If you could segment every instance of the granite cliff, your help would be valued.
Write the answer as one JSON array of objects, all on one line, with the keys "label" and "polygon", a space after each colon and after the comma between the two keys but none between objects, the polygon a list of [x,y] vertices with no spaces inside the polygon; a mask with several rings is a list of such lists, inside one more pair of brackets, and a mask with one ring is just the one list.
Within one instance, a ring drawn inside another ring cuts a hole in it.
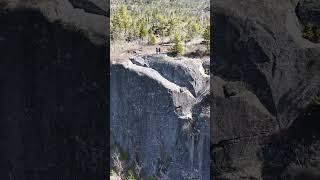
[{"label": "granite cliff", "polygon": [[[122,170],[124,177],[126,172],[133,171],[136,177],[141,178],[170,179],[209,179],[210,174],[209,123],[210,104],[209,103],[209,77],[205,72],[201,60],[193,60],[187,59],[175,60],[164,55],[143,57],[137,57],[127,61],[115,62],[111,65],[111,114],[112,158],[112,168],[118,172]],[[122,162],[117,162],[119,155]]]},{"label": "granite cliff", "polygon": [[303,177],[307,179],[319,179],[320,158],[319,139],[319,134],[315,129],[320,129],[319,116],[319,106],[313,104],[312,99],[318,95],[320,82],[320,45],[303,38],[302,31],[306,23],[319,23],[316,14],[319,7],[318,1],[306,0],[297,1],[279,0],[218,0],[213,2],[212,21],[214,28],[213,37],[215,38],[213,48],[215,53],[211,65],[211,87],[213,96],[211,110],[211,177],[218,180],[258,179],[298,179]]},{"label": "granite cliff", "polygon": [[106,43],[107,35],[107,18],[102,15],[93,13],[92,6],[87,11],[85,6],[81,8],[75,7],[68,0],[48,1],[1,0],[0,5],[0,52],[1,56],[0,65],[1,102],[0,145],[0,179],[6,180],[11,179],[23,180],[27,179],[38,180],[68,180],[75,179],[84,180],[105,178],[108,161],[107,147],[107,134],[108,130],[106,97],[108,96],[106,71],[107,47]]}]

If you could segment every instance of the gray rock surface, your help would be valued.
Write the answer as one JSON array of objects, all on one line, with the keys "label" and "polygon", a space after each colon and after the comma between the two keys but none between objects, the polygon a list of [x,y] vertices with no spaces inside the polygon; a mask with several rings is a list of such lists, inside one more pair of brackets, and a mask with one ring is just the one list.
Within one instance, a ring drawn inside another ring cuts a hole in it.
[{"label": "gray rock surface", "polygon": [[296,12],[297,11],[298,18],[305,24],[306,24],[310,23],[314,25],[320,26],[320,1],[316,0],[300,0],[297,6]]},{"label": "gray rock surface", "polygon": [[50,22],[58,22],[62,23],[66,27],[72,30],[80,31],[91,40],[94,44],[106,44],[106,42],[109,42],[109,37],[108,18],[102,13],[97,11],[105,11],[109,8],[107,5],[103,6],[101,5],[107,2],[104,0],[83,0],[79,1],[59,0],[49,0],[51,1],[44,0],[40,1],[32,0],[24,1],[26,0],[3,0],[4,8],[7,9],[32,9],[40,11]]},{"label": "gray rock surface", "polygon": [[72,5],[76,8],[80,8],[85,10],[85,11],[89,13],[101,15],[106,16],[108,16],[108,11],[109,2],[106,0],[69,0]]},{"label": "gray rock surface", "polygon": [[59,1],[45,1],[53,6],[41,4],[41,1],[0,1],[0,81],[1,87],[0,140],[0,179],[5,180],[9,179],[22,180],[53,180],[64,179],[72,180],[105,179],[108,162],[106,133],[108,129],[106,105],[107,89],[106,65],[107,51],[106,43],[95,43],[82,31],[88,22],[81,21],[83,26],[77,24],[77,19],[100,16],[83,12],[79,13],[82,17],[72,17],[73,12],[80,12],[69,6],[53,5]]},{"label": "gray rock surface", "polygon": [[[152,120],[158,119],[154,112],[162,112],[162,98],[166,104],[175,100],[174,96],[162,91],[156,91],[156,88],[163,87],[163,83],[149,87],[150,81],[139,82],[147,76],[154,73],[139,73],[133,66],[151,70],[163,78],[181,88],[180,93],[189,92],[196,101],[190,104],[186,103],[184,108],[193,107],[187,121],[193,123],[192,127],[200,130],[200,136],[205,137],[207,123],[201,123],[203,119],[210,118],[210,126],[211,178],[217,180],[261,179],[268,180],[303,177],[318,178],[319,163],[320,155],[319,143],[320,136],[316,129],[320,128],[318,120],[319,108],[310,107],[311,98],[319,93],[320,72],[320,46],[303,38],[301,30],[303,23],[297,13],[298,1],[276,0],[218,0],[212,2],[214,8],[212,21],[215,26],[213,43],[214,47],[214,58],[211,64],[211,73],[210,80],[199,69],[208,67],[208,61],[196,63],[184,59],[172,61],[168,57],[160,55],[132,60],[133,65],[121,65],[114,66],[126,70],[116,73],[121,79],[114,80],[113,86],[117,86],[116,82],[124,81],[123,88],[134,90],[131,95],[115,94],[115,98],[124,100],[128,99],[146,99],[147,92],[160,92],[155,96],[162,97],[156,103],[152,99],[145,102],[135,111],[142,111],[145,117],[141,117],[123,104],[113,108],[115,112],[123,106],[130,115],[116,116],[117,122],[113,124],[122,123],[111,129],[118,129],[125,123],[129,130],[134,132],[133,139],[143,136],[135,131],[136,127],[126,121],[117,119],[126,119],[131,121],[132,117],[139,117],[134,122],[145,122],[150,115]],[[192,173],[186,175],[171,166],[163,165],[172,171],[164,173],[167,177],[179,179],[198,175],[192,169],[200,169],[195,166],[189,166],[190,156],[183,156],[191,149],[201,149],[200,144],[191,145],[193,141],[182,135],[174,136],[168,132],[174,141],[186,143],[181,153],[183,157],[176,155],[174,151],[169,151],[185,165],[182,169]],[[160,146],[152,146],[151,150],[143,152],[149,158],[136,164],[142,164],[146,161],[155,162],[153,158],[161,156],[158,150]],[[172,107],[165,110],[166,114],[165,118],[174,121],[186,115],[174,111]],[[132,141],[127,137],[119,140],[120,133],[115,137],[126,150],[133,154]],[[171,125],[174,131],[180,131],[181,126],[189,127],[188,123],[184,125]],[[149,169],[151,163],[145,167],[148,175],[156,172]],[[139,104],[143,102],[135,100],[125,104]],[[157,134],[147,134],[149,137],[159,139]],[[169,140],[163,140],[168,147],[172,147]],[[151,109],[149,104],[154,104],[159,108]],[[291,168],[299,166],[297,171],[293,173]],[[162,122],[155,127],[168,123],[160,118]],[[191,102],[187,98],[183,98],[184,102]],[[122,87],[111,91],[119,92]],[[178,162],[173,159],[169,158],[171,162]],[[143,139],[144,143],[151,141]],[[206,103],[210,103],[210,110]],[[209,176],[202,176],[203,180]],[[208,89],[210,81],[210,94]],[[206,140],[201,143],[206,144]]]},{"label": "gray rock surface", "polygon": [[[205,93],[202,98],[194,96],[190,91],[194,91],[194,86],[184,87],[179,84],[192,84],[188,78],[194,76],[195,80],[192,79],[192,82],[206,77],[206,75],[196,74],[195,69],[199,70],[198,62],[194,62],[180,61],[176,62],[155,57],[148,57],[149,67],[144,67],[138,64],[134,64],[130,61],[112,64],[111,69],[111,128],[112,136],[117,145],[120,149],[128,154],[130,158],[125,159],[125,164],[137,167],[141,167],[144,174],[139,175],[139,178],[152,176],[158,179],[209,179],[210,172],[209,127],[209,117],[210,109],[207,97]],[[183,74],[175,76],[171,73],[181,73]]]},{"label": "gray rock surface", "polygon": [[205,70],[204,68],[206,61],[199,59],[186,59],[188,58],[174,59],[169,57],[165,55],[160,55],[158,56],[152,56],[148,57],[148,56],[141,58],[135,58],[132,62],[146,66],[156,70],[164,77],[170,81],[182,87],[186,87],[195,97],[200,97],[200,98],[204,95],[208,93],[210,87],[209,84],[209,75],[205,75]]},{"label": "gray rock surface", "polygon": [[[285,179],[285,175],[289,171],[289,167],[297,165],[307,169],[319,169],[318,163],[313,161],[320,158],[320,154],[317,147],[319,136],[314,130],[307,135],[297,132],[307,132],[308,127],[315,127],[320,128],[319,123],[313,120],[319,110],[315,109],[309,113],[309,105],[312,97],[319,93],[320,81],[320,46],[302,38],[300,21],[296,13],[298,1],[278,0],[217,0],[212,2],[214,8],[212,12],[212,20],[215,25],[214,32],[214,58],[211,65],[212,74],[211,79],[212,101],[211,116],[211,155],[212,159],[211,170],[211,177],[218,180],[223,179]],[[307,112],[312,115],[303,116]],[[308,141],[308,145],[302,143]]]}]

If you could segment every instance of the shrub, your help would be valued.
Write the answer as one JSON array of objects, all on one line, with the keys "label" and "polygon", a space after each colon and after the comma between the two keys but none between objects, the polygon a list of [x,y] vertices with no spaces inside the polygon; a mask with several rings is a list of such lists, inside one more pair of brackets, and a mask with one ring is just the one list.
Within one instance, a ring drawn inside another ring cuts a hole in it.
[{"label": "shrub", "polygon": [[307,39],[313,42],[319,42],[320,38],[320,28],[317,26],[310,24],[309,24],[304,27],[302,36],[306,39]]},{"label": "shrub", "polygon": [[116,174],[115,170],[111,170],[110,172],[110,176],[117,176],[117,172]]},{"label": "shrub", "polygon": [[129,180],[136,180],[136,179],[132,170],[129,170],[128,172],[128,176],[124,179]]}]

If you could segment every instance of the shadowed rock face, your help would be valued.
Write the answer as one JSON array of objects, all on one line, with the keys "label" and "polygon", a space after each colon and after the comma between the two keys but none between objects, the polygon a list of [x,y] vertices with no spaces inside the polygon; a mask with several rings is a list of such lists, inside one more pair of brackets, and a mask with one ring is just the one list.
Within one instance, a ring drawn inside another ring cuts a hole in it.
[{"label": "shadowed rock face", "polygon": [[106,168],[108,161],[106,151],[106,141],[108,126],[105,99],[107,95],[105,60],[107,56],[105,45],[94,44],[82,33],[76,29],[71,29],[57,22],[50,22],[41,12],[26,8],[5,10],[0,10],[0,52],[1,56],[0,65],[1,103],[0,142],[0,179],[15,179],[22,180],[27,179],[38,180],[77,179],[81,180],[96,179],[103,179],[106,174]]},{"label": "shadowed rock face", "polygon": [[300,0],[298,4],[297,5],[296,11],[299,18],[304,24],[306,24],[310,23],[315,25],[320,26],[320,2],[316,0]]},{"label": "shadowed rock face", "polygon": [[71,0],[50,0],[52,1],[44,0],[1,0],[0,6],[7,10],[26,9],[30,9],[37,10],[43,14],[50,23],[59,22],[64,25],[67,29],[75,30],[83,32],[83,35],[89,39],[92,43],[97,44],[104,45],[109,41],[108,34],[109,36],[108,19],[103,12],[102,14],[100,11],[107,11],[108,5],[105,0],[81,0],[76,2]]},{"label": "shadowed rock face", "polygon": [[[177,85],[192,83],[194,79],[185,78],[194,75],[196,81],[197,80],[206,78],[208,83],[209,77],[204,74],[192,74],[193,71],[199,71],[197,64],[187,64],[187,61],[174,62],[174,60],[160,60],[155,57],[149,57],[148,61],[149,67],[140,66],[129,61],[121,63],[116,63],[111,66],[111,133],[117,147],[130,156],[124,160],[126,165],[132,167],[141,167],[143,173],[139,175],[139,178],[153,176],[158,178],[181,179],[209,179],[210,166],[209,147],[209,112],[208,92],[207,84],[201,88],[207,90],[202,96],[194,96],[190,91],[193,87],[185,87]],[[181,70],[186,76],[176,76],[172,73],[177,73]],[[179,69],[182,65],[185,69]],[[111,166],[116,166],[113,162]]]},{"label": "shadowed rock face", "polygon": [[[307,169],[320,168],[317,160],[320,156],[318,145],[319,134],[313,132],[311,136],[302,135],[296,132],[307,131],[307,127],[313,126],[319,128],[319,124],[303,115],[307,110],[312,97],[319,92],[320,78],[320,46],[302,38],[300,22],[295,11],[299,1],[274,0],[270,1],[240,0],[218,0],[212,2],[214,7],[212,16],[215,25],[214,32],[214,56],[212,65],[211,88],[213,92],[213,98],[211,108],[211,136],[212,178],[217,179],[284,179],[289,167],[297,165]],[[293,177],[300,177],[296,173]],[[302,143],[308,140],[308,144]]]}]

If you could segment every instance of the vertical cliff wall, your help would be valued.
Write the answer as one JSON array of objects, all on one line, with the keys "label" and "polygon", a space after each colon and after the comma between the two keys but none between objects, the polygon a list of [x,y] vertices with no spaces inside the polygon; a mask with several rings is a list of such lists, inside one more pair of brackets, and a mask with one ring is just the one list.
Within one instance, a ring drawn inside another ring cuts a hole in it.
[{"label": "vertical cliff wall", "polygon": [[[107,92],[106,65],[107,54],[106,45],[90,38],[86,29],[72,25],[72,21],[67,22],[59,16],[55,19],[50,19],[44,7],[34,1],[30,6],[26,4],[22,5],[14,4],[15,1],[1,1],[0,14],[0,82],[1,86],[0,135],[0,179],[14,179],[21,180],[28,179],[37,180],[50,179],[54,180],[61,179],[69,180],[74,179],[103,179],[106,175],[106,169],[108,161],[106,151],[107,133],[108,127],[106,105]],[[60,15],[65,12],[57,5],[54,9]],[[104,33],[102,28],[99,33]]]},{"label": "vertical cliff wall", "polygon": [[[120,152],[121,159],[125,164],[123,168],[124,172],[133,171],[137,178],[174,179],[209,179],[210,175],[209,140],[209,115],[210,109],[208,99],[209,76],[205,74],[200,60],[173,60],[165,57],[148,57],[139,61],[145,61],[145,66],[129,61],[119,62],[112,64],[111,69],[111,135],[113,139],[113,155],[112,168],[119,171],[119,165],[116,161],[116,152]],[[198,87],[191,85],[198,82],[205,82],[200,89],[208,91],[203,92],[202,96],[196,96],[192,94]],[[141,167],[141,171],[137,171],[137,167]],[[189,84],[190,86],[180,86]],[[126,159],[122,157],[126,154]]]}]

